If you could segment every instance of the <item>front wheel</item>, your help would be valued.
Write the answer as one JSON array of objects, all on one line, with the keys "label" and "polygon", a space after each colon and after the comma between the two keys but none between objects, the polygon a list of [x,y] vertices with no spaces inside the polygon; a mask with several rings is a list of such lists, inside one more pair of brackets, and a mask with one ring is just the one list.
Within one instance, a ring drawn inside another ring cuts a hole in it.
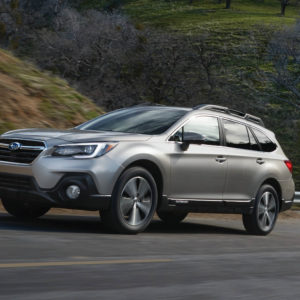
[{"label": "front wheel", "polygon": [[263,185],[258,192],[255,201],[254,209],[251,215],[243,214],[243,223],[245,228],[248,233],[258,235],[266,235],[270,233],[273,229],[275,225],[277,218],[279,210],[279,204],[278,195],[276,191],[272,186],[268,185]]},{"label": "front wheel", "polygon": [[132,167],[123,173],[118,180],[114,189],[109,210],[100,212],[101,218],[105,225],[117,232],[121,233],[134,234],[141,232],[148,226],[152,219],[157,206],[158,192],[156,183],[152,175],[145,169],[141,167]]},{"label": "front wheel", "polygon": [[30,203],[31,202],[27,202],[15,201],[16,200],[2,198],[2,203],[7,212],[13,216],[24,219],[34,219],[42,216],[48,212],[50,208],[46,206],[42,206]]}]

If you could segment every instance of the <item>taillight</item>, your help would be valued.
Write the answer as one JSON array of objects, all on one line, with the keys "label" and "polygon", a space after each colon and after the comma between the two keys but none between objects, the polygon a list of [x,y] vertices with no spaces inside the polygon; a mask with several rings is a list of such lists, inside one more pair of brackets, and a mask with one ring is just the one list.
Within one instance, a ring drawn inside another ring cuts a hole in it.
[{"label": "taillight", "polygon": [[293,167],[292,162],[289,160],[285,160],[284,162],[287,167],[292,174]]}]

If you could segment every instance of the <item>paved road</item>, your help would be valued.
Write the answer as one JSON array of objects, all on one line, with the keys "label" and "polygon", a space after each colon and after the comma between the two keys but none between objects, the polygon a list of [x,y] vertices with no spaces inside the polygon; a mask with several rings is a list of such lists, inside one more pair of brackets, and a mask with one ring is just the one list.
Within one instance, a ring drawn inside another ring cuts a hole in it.
[{"label": "paved road", "polygon": [[300,299],[300,215],[296,218],[279,221],[274,232],[268,237],[248,236],[243,230],[240,220],[208,219],[189,219],[175,228],[169,228],[159,221],[154,221],[146,232],[135,236],[128,236],[107,233],[95,216],[62,216],[48,215],[35,222],[20,222],[4,213],[0,213],[0,299],[20,299],[24,300],[59,299],[201,299]]}]

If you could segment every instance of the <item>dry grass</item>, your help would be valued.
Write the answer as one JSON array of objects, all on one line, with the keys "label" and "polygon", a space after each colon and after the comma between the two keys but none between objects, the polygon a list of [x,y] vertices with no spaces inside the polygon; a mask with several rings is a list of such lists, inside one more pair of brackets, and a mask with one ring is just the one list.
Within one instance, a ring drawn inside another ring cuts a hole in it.
[{"label": "dry grass", "polygon": [[104,112],[90,100],[69,87],[65,81],[44,72],[39,71],[36,67],[31,64],[23,62],[16,58],[6,51],[0,50],[0,133],[13,129],[31,127],[45,127],[70,128]]}]

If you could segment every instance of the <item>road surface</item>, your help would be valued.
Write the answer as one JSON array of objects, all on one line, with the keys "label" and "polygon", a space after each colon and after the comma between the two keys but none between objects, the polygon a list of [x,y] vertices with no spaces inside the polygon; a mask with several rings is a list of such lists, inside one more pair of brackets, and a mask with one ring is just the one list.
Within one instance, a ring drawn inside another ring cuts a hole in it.
[{"label": "road surface", "polygon": [[0,299],[20,299],[24,300],[59,299],[203,299],[300,299],[300,213],[293,213],[293,217],[280,219],[273,233],[266,237],[250,236],[245,233],[239,216],[230,217],[218,216],[199,218],[188,218],[181,225],[171,228],[155,219],[147,231],[138,235],[124,235],[112,234],[105,230],[97,217],[92,215],[47,215],[36,221],[28,222],[20,221],[1,211],[0,216]]}]

